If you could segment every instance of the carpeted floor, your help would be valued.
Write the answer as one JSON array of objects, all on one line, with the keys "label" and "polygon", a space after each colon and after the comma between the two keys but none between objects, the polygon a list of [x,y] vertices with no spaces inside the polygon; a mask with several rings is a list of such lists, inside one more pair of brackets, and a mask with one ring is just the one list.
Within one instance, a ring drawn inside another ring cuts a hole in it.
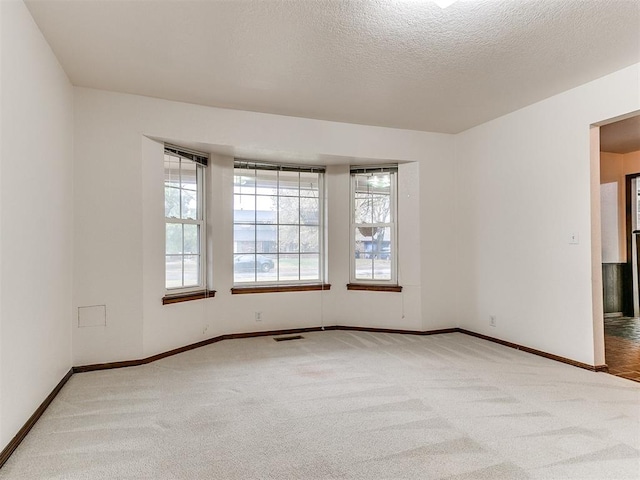
[{"label": "carpeted floor", "polygon": [[640,384],[614,376],[583,370],[458,333],[429,336],[330,331],[304,334],[304,339],[277,343],[269,337],[225,341],[139,367],[74,375],[0,473],[0,479],[403,479],[638,479],[640,474]]}]

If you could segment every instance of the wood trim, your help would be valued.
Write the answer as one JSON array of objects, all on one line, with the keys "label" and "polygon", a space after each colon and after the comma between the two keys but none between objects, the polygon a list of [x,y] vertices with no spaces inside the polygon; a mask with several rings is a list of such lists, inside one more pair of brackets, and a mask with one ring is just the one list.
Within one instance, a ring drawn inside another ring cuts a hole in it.
[{"label": "wood trim", "polygon": [[141,359],[85,365],[73,367],[73,373],[80,373],[101,370],[122,368],[143,365],[171,356],[218,342],[223,340],[234,339],[251,338],[265,336],[287,335],[311,332],[336,330],[353,331],[361,331],[377,333],[389,333],[419,335],[429,335],[460,332],[458,328],[451,328],[426,331],[394,329],[349,326],[326,326],[322,327],[312,327],[289,329],[249,332],[241,333],[225,334],[181,347]]},{"label": "wood trim", "polygon": [[18,432],[4,449],[0,453],[0,468],[2,467],[20,444],[54,399],[73,374],[73,369],[70,369],[52,391],[40,405]]},{"label": "wood trim", "polygon": [[323,327],[309,327],[303,328],[287,329],[267,331],[262,331],[242,333],[231,334],[223,335],[224,339],[252,338],[256,337],[267,336],[283,335],[296,334],[309,332],[326,331],[335,330],[338,328],[335,326],[327,326]]},{"label": "wood trim", "polygon": [[603,372],[608,371],[607,365],[598,365],[594,366],[564,357],[553,354],[500,339],[475,332],[460,328],[458,331],[465,334],[503,345],[512,348],[523,351],[560,362],[595,372]]},{"label": "wood trim", "polygon": [[261,331],[229,334],[225,334],[181,347],[154,355],[137,361],[139,365],[146,364],[168,357],[191,350],[212,344],[224,340],[259,337],[266,336],[285,335],[333,329],[330,327],[309,327],[305,328],[285,329],[277,330]]},{"label": "wood trim", "polygon": [[396,285],[369,284],[358,284],[350,283],[346,285],[347,290],[366,291],[389,292],[402,292],[402,286]]},{"label": "wood trim", "polygon": [[167,295],[162,298],[162,304],[164,305],[178,303],[187,301],[196,300],[215,297],[216,290],[204,290],[204,291],[184,293],[179,294]]},{"label": "wood trim", "polygon": [[332,284],[301,284],[299,285],[280,285],[258,286],[236,287],[231,288],[231,294],[237,294],[272,293],[283,292],[311,291],[330,290]]},{"label": "wood trim", "polygon": [[143,365],[171,356],[218,342],[222,340],[296,334],[310,332],[335,330],[416,335],[420,336],[453,333],[462,333],[550,359],[595,372],[608,372],[608,365],[598,365],[594,366],[504,340],[457,327],[432,330],[411,330],[335,325],[336,326],[312,327],[227,334],[226,334],[201,341],[141,359],[115,362],[111,362],[73,367],[73,373],[79,373],[99,370],[120,368]]},{"label": "wood trim", "polygon": [[94,364],[78,366],[73,366],[73,374],[79,373],[101,370],[122,368],[142,365],[149,362],[145,362],[143,358],[138,360],[132,360]]},{"label": "wood trim", "polygon": [[336,330],[369,332],[376,333],[383,333],[402,334],[423,336],[424,335],[431,335],[451,333],[455,333],[459,332],[459,328],[447,328],[443,329],[420,331],[422,330],[407,330],[399,329],[377,328],[368,327],[348,326],[336,326],[332,328]]},{"label": "wood trim", "polygon": [[73,367],[73,372],[78,373],[143,365],[168,357],[191,350],[212,344],[224,340],[232,339],[249,338],[264,336],[286,335],[325,330],[333,330],[337,327],[309,327],[303,328],[277,330],[250,332],[243,333],[225,334],[164,352],[148,357],[142,359],[94,364]]}]

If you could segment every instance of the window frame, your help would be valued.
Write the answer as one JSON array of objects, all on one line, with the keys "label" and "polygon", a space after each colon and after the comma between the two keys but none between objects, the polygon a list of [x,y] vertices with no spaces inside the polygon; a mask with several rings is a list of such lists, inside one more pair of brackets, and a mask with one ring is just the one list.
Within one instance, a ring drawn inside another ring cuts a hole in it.
[{"label": "window frame", "polygon": [[[180,180],[182,176],[182,162],[187,161],[196,165],[196,189],[198,218],[194,219],[171,217],[166,217],[166,189],[163,193],[165,200],[165,212],[164,223],[165,227],[164,244],[164,284],[165,298],[175,298],[199,292],[206,292],[208,297],[212,292],[208,291],[207,281],[208,283],[206,241],[207,223],[206,200],[207,154],[188,150],[166,144],[163,159],[168,155],[178,158],[180,162]],[[166,264],[167,256],[172,255],[167,253],[167,241],[166,228],[168,224],[191,225],[198,225],[199,262],[198,269],[198,285],[184,286],[184,256],[189,254],[182,253],[175,256],[182,256],[182,287],[167,287],[167,269]],[[178,190],[182,191],[182,181]],[[163,299],[163,303],[174,303],[167,302]]]},{"label": "window frame", "polygon": [[[361,290],[358,286],[370,287],[381,286],[385,288],[399,286],[398,271],[398,259],[399,255],[397,210],[398,200],[398,165],[384,165],[380,166],[350,166],[350,263],[349,290]],[[390,279],[364,279],[356,277],[356,231],[357,227],[390,228],[390,249],[389,253],[390,265]],[[355,222],[356,184],[356,176],[361,175],[373,175],[377,173],[389,173],[391,178],[389,195],[390,209],[390,222],[381,222],[365,224]],[[387,291],[396,291],[395,288]]]},{"label": "window frame", "polygon": [[[235,275],[235,256],[240,255],[275,255],[277,266],[280,255],[290,255],[295,253],[280,252],[278,247],[275,253],[262,253],[257,251],[257,226],[264,225],[271,225],[276,228],[277,236],[276,245],[279,245],[279,227],[293,224],[280,223],[280,213],[278,207],[276,215],[277,219],[275,223],[268,224],[258,223],[254,219],[254,223],[237,223],[233,218],[233,240],[234,246],[232,256],[233,263],[232,272],[232,293],[242,293],[247,290],[254,294],[261,289],[265,291],[295,290],[286,287],[298,287],[302,290],[307,290],[303,287],[321,285],[325,290],[331,287],[326,282],[327,273],[326,264],[326,213],[325,202],[326,194],[325,189],[326,184],[325,180],[326,168],[322,166],[314,166],[299,164],[284,164],[249,160],[235,158],[234,163],[234,175],[233,193],[235,206],[235,178],[238,174],[238,170],[250,170],[254,172],[261,170],[278,171],[296,171],[300,173],[310,172],[318,174],[318,225],[301,224],[299,216],[297,225],[298,229],[305,226],[318,226],[318,279],[278,280],[257,280],[257,269],[254,265],[254,281],[237,282]],[[254,225],[254,253],[235,253],[235,229],[236,225]],[[296,198],[288,195],[280,195],[280,189],[276,187],[277,194],[271,195],[261,195],[254,192],[252,196],[270,196],[278,198],[278,206],[281,197]],[[300,243],[298,243],[298,259],[306,252],[300,252]],[[297,199],[308,198],[315,198],[301,196],[299,189]],[[301,272],[299,263],[298,270],[298,278]]]}]

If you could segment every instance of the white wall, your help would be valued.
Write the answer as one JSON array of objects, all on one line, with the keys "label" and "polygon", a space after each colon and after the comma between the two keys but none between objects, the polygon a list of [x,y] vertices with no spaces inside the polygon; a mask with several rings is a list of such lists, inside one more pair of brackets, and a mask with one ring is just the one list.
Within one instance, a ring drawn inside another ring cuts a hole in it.
[{"label": "white wall", "polygon": [[[454,136],[354,125],[204,107],[142,97],[79,88],[75,89],[75,202],[76,206],[74,306],[107,304],[107,326],[74,329],[74,364],[82,364],[139,358],[225,333],[337,324],[391,328],[432,329],[460,326],[590,364],[602,363],[602,347],[592,311],[591,213],[590,124],[638,109],[638,66],[634,66]],[[161,306],[163,291],[162,145],[150,138],[265,151],[282,151],[306,157],[336,156],[350,158],[354,164],[363,158],[407,161],[400,171],[400,281],[404,288],[403,294],[346,291],[348,276],[348,162],[327,169],[329,278],[333,289],[323,292],[232,295],[231,156],[215,155],[207,174],[210,185],[210,237],[216,299]],[[568,244],[571,233],[579,235],[579,245]],[[263,311],[263,322],[255,323],[254,311]],[[489,315],[497,316],[497,327],[489,327]]]},{"label": "white wall", "polygon": [[619,263],[622,253],[620,248],[619,203],[618,199],[619,195],[618,182],[610,182],[608,183],[602,183],[600,188],[601,220],[602,261],[602,263]]},{"label": "white wall", "polygon": [[[608,203],[609,199],[601,198],[601,225],[602,257],[603,263],[626,262],[626,207],[625,190],[624,155],[606,152],[600,152],[600,173],[601,195],[604,190],[616,188],[617,198],[612,210]],[[617,246],[613,245],[617,242]]]},{"label": "white wall", "polygon": [[[460,285],[463,313],[460,326],[472,330],[590,364],[603,362],[602,346],[594,343],[594,323],[592,311],[591,197],[596,194],[595,205],[599,208],[599,184],[598,157],[595,163],[596,186],[591,192],[590,145],[590,125],[640,108],[640,89],[639,66],[635,65],[459,134],[456,139],[459,230],[464,242],[460,249],[463,268]],[[572,232],[579,235],[579,245],[569,245],[569,236]],[[497,327],[489,327],[489,315],[497,315]],[[599,224],[595,238],[599,243]]]},{"label": "white wall", "polygon": [[[226,333],[338,324],[409,329],[437,328],[456,324],[455,282],[449,282],[456,256],[454,230],[453,136],[364,126],[204,107],[130,95],[75,88],[75,201],[76,209],[74,306],[107,304],[107,326],[73,329],[74,365],[139,358]],[[210,236],[216,298],[162,306],[164,274],[163,162],[162,144],[147,137],[207,145],[230,146],[261,151],[281,151],[307,158],[318,156],[348,157],[354,163],[362,163],[361,158],[411,162],[399,166],[400,281],[404,288],[402,294],[347,291],[349,256],[349,193],[348,160],[327,169],[329,278],[331,291],[238,295],[231,295],[232,277],[232,157],[215,155],[207,172],[213,198],[209,199]],[[253,312],[263,311],[263,321],[256,324]]]},{"label": "white wall", "polygon": [[6,445],[71,367],[71,297],[73,208],[72,199],[73,111],[72,107],[73,95],[71,85],[22,1],[2,0],[0,4],[1,85],[0,204],[0,450]]},{"label": "white wall", "polygon": [[[609,212],[605,215],[605,206],[602,204],[602,229],[603,263],[612,262],[627,262],[626,241],[626,175],[640,172],[640,150],[623,154],[600,152],[600,182],[603,189],[605,184],[615,184],[618,195],[615,211]],[[605,255],[607,248],[606,242],[614,242],[616,237],[618,241],[617,255],[613,246]],[[613,230],[615,226],[610,214],[617,215],[617,231]],[[605,239],[605,235],[611,237]]]}]

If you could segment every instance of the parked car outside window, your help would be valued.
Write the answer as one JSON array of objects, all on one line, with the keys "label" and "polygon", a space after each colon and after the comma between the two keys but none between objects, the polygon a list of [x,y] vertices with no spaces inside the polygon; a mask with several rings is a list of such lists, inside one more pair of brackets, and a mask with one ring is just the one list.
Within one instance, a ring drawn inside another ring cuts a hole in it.
[{"label": "parked car outside window", "polygon": [[252,271],[257,268],[259,270],[263,272],[268,272],[274,268],[274,262],[270,259],[262,255],[235,255],[234,258],[235,270],[247,270]]}]

